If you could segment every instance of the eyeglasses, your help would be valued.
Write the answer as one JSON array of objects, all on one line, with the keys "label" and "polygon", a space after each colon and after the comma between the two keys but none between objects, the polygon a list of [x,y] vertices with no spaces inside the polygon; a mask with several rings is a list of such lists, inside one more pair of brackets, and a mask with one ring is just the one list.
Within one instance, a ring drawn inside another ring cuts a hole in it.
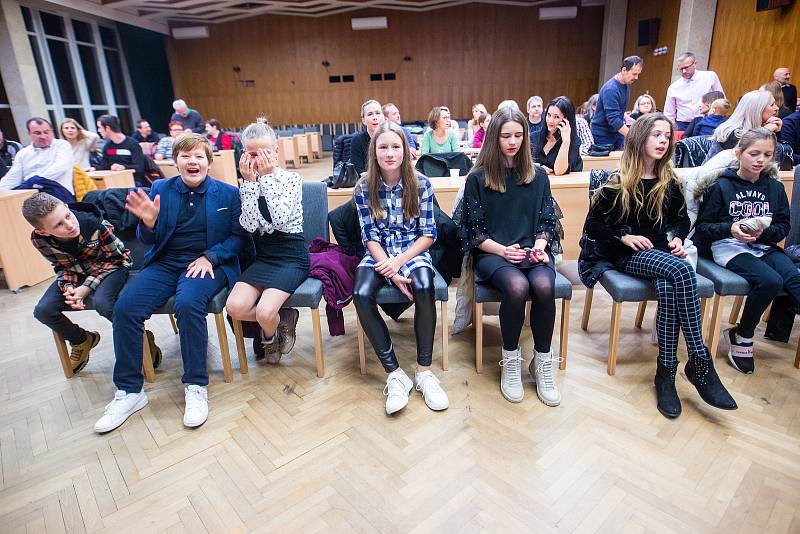
[{"label": "eyeglasses", "polygon": [[688,70],[696,65],[696,62],[693,62],[693,63],[687,66],[683,67],[678,67],[678,70],[681,72]]}]

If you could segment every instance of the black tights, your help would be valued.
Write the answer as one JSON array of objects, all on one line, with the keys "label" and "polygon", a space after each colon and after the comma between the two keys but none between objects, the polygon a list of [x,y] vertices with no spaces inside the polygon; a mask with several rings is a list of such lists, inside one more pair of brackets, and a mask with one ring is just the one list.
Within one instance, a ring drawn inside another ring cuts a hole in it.
[{"label": "black tights", "polygon": [[524,270],[509,266],[501,267],[494,272],[488,282],[503,294],[499,312],[503,349],[514,352],[519,345],[519,339],[524,322],[525,308],[529,296],[533,300],[530,319],[535,351],[545,353],[550,351],[556,311],[554,293],[555,271],[545,264]]},{"label": "black tights", "polygon": [[[355,276],[353,299],[360,322],[382,365],[388,374],[399,367],[387,327],[377,308],[376,297],[379,289],[386,284],[386,279],[371,267],[358,267]],[[410,275],[415,308],[414,322],[417,350],[417,361],[420,366],[430,366],[432,362],[432,353],[436,322],[434,279],[433,269],[425,267],[414,269]]]}]

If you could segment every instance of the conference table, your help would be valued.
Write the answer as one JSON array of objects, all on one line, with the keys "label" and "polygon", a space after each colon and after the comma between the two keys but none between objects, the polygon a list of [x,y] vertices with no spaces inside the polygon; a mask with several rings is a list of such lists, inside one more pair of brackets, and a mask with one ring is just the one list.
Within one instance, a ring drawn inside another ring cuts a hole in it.
[{"label": "conference table", "polygon": [[102,190],[116,188],[130,188],[135,187],[134,172],[131,168],[119,171],[105,170],[97,170],[87,173],[94,182],[98,189]]},{"label": "conference table", "polygon": [[[224,150],[214,153],[213,160],[209,168],[208,175],[216,179],[237,187],[238,183],[237,167],[235,159],[234,150]],[[172,177],[179,174],[174,162],[175,161],[171,160],[154,160],[157,165],[166,178]]]},{"label": "conference table", "polygon": [[30,240],[32,228],[22,215],[21,210],[24,201],[37,191],[36,190],[0,190],[0,263],[6,283],[9,289],[16,291],[25,286],[32,286],[53,277],[54,272],[52,267],[33,246]]}]

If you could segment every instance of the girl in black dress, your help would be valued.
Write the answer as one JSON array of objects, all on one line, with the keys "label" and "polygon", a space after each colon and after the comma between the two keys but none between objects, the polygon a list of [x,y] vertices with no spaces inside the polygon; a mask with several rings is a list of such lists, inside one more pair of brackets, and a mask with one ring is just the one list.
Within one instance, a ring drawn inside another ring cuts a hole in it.
[{"label": "girl in black dress", "polygon": [[574,105],[567,97],[561,96],[552,100],[547,106],[545,120],[547,126],[539,131],[538,138],[532,141],[535,146],[533,154],[535,162],[544,167],[548,174],[552,174],[558,176],[583,170],[583,163],[580,153],[580,141],[577,134]]},{"label": "girl in black dress", "polygon": [[256,260],[242,275],[229,296],[226,305],[229,314],[237,320],[257,321],[261,327],[264,353],[256,352],[257,359],[266,356],[268,363],[277,363],[282,355],[292,350],[299,312],[291,308],[282,309],[282,305],[306,278],[309,270],[309,256],[303,235],[302,180],[298,174],[284,170],[276,165],[277,135],[262,118],[244,129],[241,135],[244,149],[239,165],[244,180],[240,187],[242,210],[240,221],[243,228],[253,234],[256,250]]},{"label": "girl in black dress", "polygon": [[658,409],[665,417],[674,418],[681,414],[681,405],[674,385],[678,366],[677,353],[679,331],[683,331],[689,356],[685,369],[686,376],[707,403],[722,409],[736,409],[736,403],[724,387],[715,371],[711,355],[703,341],[700,309],[695,272],[687,260],[683,242],[690,229],[682,185],[672,166],[674,143],[672,123],[662,113],[652,113],[639,118],[630,128],[620,162],[620,170],[611,175],[607,184],[595,193],[585,223],[584,232],[588,240],[583,242],[579,265],[581,279],[587,287],[593,287],[604,271],[613,268],[632,276],[651,280],[658,297],[656,321],[659,349],[655,382]]},{"label": "girl in black dress", "polygon": [[538,397],[548,406],[560,404],[560,394],[554,380],[554,368],[557,362],[550,348],[555,319],[555,269],[550,247],[555,232],[556,218],[548,177],[542,168],[534,165],[530,155],[530,144],[527,120],[520,110],[504,107],[497,110],[489,125],[484,143],[474,169],[466,179],[461,232],[467,246],[473,251],[476,281],[489,283],[501,292],[500,320],[503,343],[501,366],[501,392],[509,402],[520,402],[524,396],[521,374],[522,359],[519,343],[528,297],[532,298],[535,311],[531,312],[531,325],[534,341],[534,354],[529,368],[536,381]]}]

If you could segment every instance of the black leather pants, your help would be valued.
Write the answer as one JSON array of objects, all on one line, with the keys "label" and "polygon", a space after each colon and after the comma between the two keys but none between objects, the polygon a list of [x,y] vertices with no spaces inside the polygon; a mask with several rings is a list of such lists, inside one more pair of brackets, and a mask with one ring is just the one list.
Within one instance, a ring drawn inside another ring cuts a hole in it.
[{"label": "black leather pants", "polygon": [[[378,290],[386,283],[386,279],[372,268],[367,266],[356,269],[353,299],[360,322],[382,365],[387,373],[394,371],[399,367],[387,327],[377,308],[376,297]],[[413,270],[411,276],[415,308],[414,313],[414,325],[417,349],[417,363],[422,366],[431,366],[433,344],[436,325],[436,314],[433,270],[426,267]]]}]

